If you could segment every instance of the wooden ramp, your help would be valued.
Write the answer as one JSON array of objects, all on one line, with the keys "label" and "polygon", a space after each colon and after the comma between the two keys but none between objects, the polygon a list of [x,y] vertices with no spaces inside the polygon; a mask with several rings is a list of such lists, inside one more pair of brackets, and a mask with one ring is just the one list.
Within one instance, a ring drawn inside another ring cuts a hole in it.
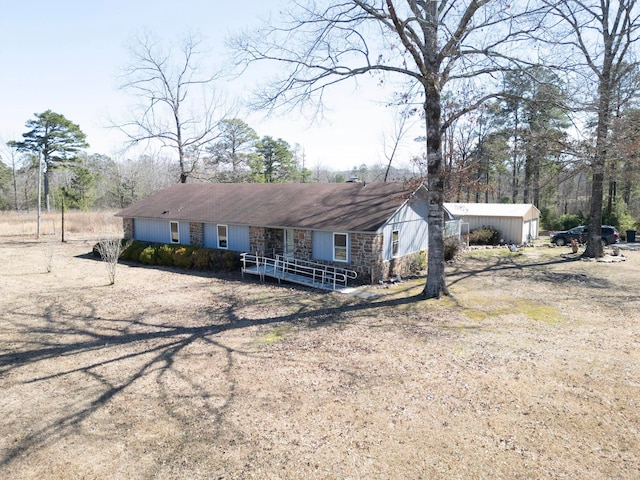
[{"label": "wooden ramp", "polygon": [[325,290],[335,290],[347,287],[347,281],[357,278],[357,272],[350,270],[301,260],[289,259],[279,255],[272,258],[245,253],[241,255],[243,277],[245,273],[259,276],[262,282],[267,277],[276,279],[280,282],[285,281]]}]

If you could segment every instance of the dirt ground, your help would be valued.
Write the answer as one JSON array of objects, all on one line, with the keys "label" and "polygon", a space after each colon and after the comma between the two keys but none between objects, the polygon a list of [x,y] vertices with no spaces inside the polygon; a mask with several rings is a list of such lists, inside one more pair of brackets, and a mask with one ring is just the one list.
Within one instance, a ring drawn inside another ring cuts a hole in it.
[{"label": "dirt ground", "polygon": [[115,285],[109,286],[106,265],[88,256],[94,240],[73,238],[67,243],[0,237],[0,479],[640,479],[640,251],[623,250],[624,263],[587,262],[567,257],[568,249],[539,247],[511,254],[505,249],[468,252],[447,269],[452,297],[424,302],[417,296],[424,280],[408,280],[389,288],[375,286],[347,295],[242,280],[239,274],[215,275],[120,264]]}]

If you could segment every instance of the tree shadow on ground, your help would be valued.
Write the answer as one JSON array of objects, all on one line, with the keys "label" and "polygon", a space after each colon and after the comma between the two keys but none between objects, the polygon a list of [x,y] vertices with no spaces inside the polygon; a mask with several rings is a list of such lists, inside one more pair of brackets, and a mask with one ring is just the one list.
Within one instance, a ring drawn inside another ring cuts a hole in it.
[{"label": "tree shadow on ground", "polygon": [[[288,323],[304,328],[329,325],[352,313],[365,313],[373,315],[380,309],[393,308],[420,300],[419,296],[373,302],[356,301],[329,306],[326,301],[315,305],[304,304],[292,305],[288,313],[247,318],[240,313],[248,300],[234,294],[218,300],[225,307],[212,309],[194,325],[155,320],[163,315],[161,305],[155,310],[147,310],[132,317],[105,318],[96,305],[87,305],[89,312],[73,313],[59,297],[42,306],[42,312],[26,312],[20,309],[7,312],[7,321],[3,328],[5,332],[18,332],[24,339],[19,348],[0,354],[0,380],[0,387],[10,377],[7,386],[17,389],[67,380],[74,386],[92,384],[92,389],[71,407],[61,408],[51,415],[42,417],[18,438],[14,438],[0,454],[0,468],[7,466],[19,458],[42,449],[77,431],[84,422],[137,383],[153,375],[160,386],[161,379],[170,375],[177,376],[194,398],[181,400],[195,402],[197,396],[201,415],[207,416],[219,428],[225,411],[233,402],[235,395],[235,361],[238,356],[257,355],[256,351],[230,346],[222,337],[236,330]],[[225,398],[213,406],[206,400],[210,394],[176,367],[181,355],[196,344],[204,344],[222,353],[226,365],[218,367],[226,379]],[[159,395],[166,397],[175,396],[175,392],[164,390]],[[179,415],[169,410],[169,415]]]},{"label": "tree shadow on ground", "polygon": [[590,277],[582,273],[548,271],[548,267],[573,264],[582,260],[578,257],[563,257],[551,259],[546,261],[532,262],[524,261],[518,262],[519,257],[505,255],[496,257],[492,263],[487,259],[483,259],[478,269],[470,265],[474,262],[466,261],[454,266],[448,273],[447,277],[449,281],[447,285],[451,286],[477,276],[500,274],[504,275],[525,274],[537,280],[560,284],[565,284],[569,282],[580,282],[586,286],[597,288],[609,288],[612,283],[605,279]]},{"label": "tree shadow on ground", "polygon": [[[18,347],[3,344],[0,356],[0,386],[20,393],[21,386],[28,387],[67,379],[73,386],[91,384],[93,388],[71,407],[59,408],[27,429],[0,451],[0,468],[8,466],[19,458],[36,452],[67,436],[72,435],[90,418],[97,415],[109,404],[151,377],[155,379],[161,400],[176,399],[198,405],[199,415],[210,419],[213,437],[220,431],[227,410],[232,406],[237,395],[237,362],[240,357],[261,355],[256,349],[236,347],[228,339],[228,334],[284,323],[300,328],[319,328],[353,320],[357,316],[376,317],[404,306],[421,303],[428,306],[419,293],[411,296],[407,290],[404,297],[368,300],[313,293],[313,301],[305,303],[303,293],[310,289],[282,286],[292,292],[280,300],[287,303],[285,313],[269,311],[270,287],[251,281],[258,289],[265,289],[260,296],[249,300],[240,293],[215,294],[216,305],[197,312],[182,312],[184,317],[167,319],[165,305],[157,305],[130,315],[105,315],[98,304],[82,305],[86,309],[79,313],[67,305],[62,292],[53,292],[37,310],[20,308],[7,309],[2,331],[22,336]],[[453,266],[448,273],[449,286],[483,275],[525,273],[543,281],[563,283],[574,278],[548,271],[550,267],[574,261],[562,258],[539,262],[527,263],[510,256],[501,256],[492,261],[466,262]],[[204,345],[217,352],[220,363],[216,365],[225,384],[215,402],[210,401],[211,393],[181,369],[186,353],[197,345]],[[163,379],[177,377],[186,388],[178,394],[164,386]],[[178,422],[184,419],[179,406],[171,406],[165,401],[166,413]],[[178,271],[184,274],[215,278],[220,277],[212,272]],[[253,302],[256,315],[248,316],[244,313],[248,302]],[[590,287],[605,288],[608,284],[604,280],[585,284]],[[206,297],[205,285],[200,285],[202,297]],[[98,259],[87,253],[86,258]]]}]

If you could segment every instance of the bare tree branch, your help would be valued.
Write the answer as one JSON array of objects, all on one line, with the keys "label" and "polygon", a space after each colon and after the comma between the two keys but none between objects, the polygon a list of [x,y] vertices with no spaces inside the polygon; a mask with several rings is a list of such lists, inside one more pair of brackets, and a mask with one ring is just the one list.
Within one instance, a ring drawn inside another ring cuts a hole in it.
[{"label": "bare tree branch", "polygon": [[134,40],[130,50],[131,64],[125,70],[121,88],[132,93],[140,102],[131,120],[115,125],[128,137],[130,146],[148,142],[157,142],[163,147],[172,149],[177,154],[180,171],[180,182],[184,183],[197,167],[201,150],[220,135],[219,128],[220,121],[224,119],[223,101],[215,90],[215,83],[220,77],[221,73],[205,74],[201,70],[197,62],[205,56],[204,42],[199,36],[189,35],[180,43],[178,55],[171,49],[164,51],[161,44],[149,34],[143,34]]}]

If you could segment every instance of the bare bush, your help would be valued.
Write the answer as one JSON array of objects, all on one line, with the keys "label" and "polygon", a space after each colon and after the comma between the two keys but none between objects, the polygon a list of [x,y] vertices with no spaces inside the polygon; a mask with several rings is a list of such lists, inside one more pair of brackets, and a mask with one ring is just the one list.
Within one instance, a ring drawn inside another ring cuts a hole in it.
[{"label": "bare bush", "polygon": [[52,242],[47,242],[43,253],[44,255],[45,268],[47,273],[51,273],[53,266],[53,260],[55,248]]},{"label": "bare bush", "polygon": [[116,269],[119,257],[131,244],[132,240],[123,241],[118,238],[107,238],[99,241],[96,248],[102,259],[106,265],[109,273],[110,285],[115,284]]}]

